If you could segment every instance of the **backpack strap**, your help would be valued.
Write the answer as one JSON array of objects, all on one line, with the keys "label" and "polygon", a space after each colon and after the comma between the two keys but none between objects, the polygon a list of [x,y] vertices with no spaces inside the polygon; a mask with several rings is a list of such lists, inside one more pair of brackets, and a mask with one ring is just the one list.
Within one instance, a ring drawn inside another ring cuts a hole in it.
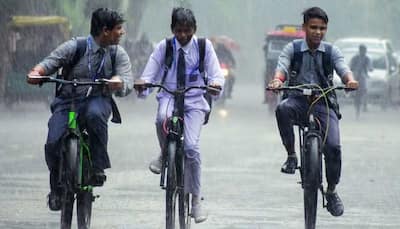
[{"label": "backpack strap", "polygon": [[[173,60],[173,49],[172,38],[167,38],[165,39],[166,45],[166,47],[164,61],[164,73],[161,81],[161,85],[165,84],[164,83],[169,69],[171,68]],[[161,89],[158,89],[158,91],[159,93]]]},{"label": "backpack strap", "polygon": [[293,56],[291,62],[289,80],[289,85],[291,86],[296,84],[297,82],[297,75],[299,74],[301,66],[302,66],[303,54],[301,51],[301,48],[302,40],[295,40],[294,42],[293,40],[293,45],[294,51]]},{"label": "backpack strap", "polygon": [[332,80],[333,72],[333,67],[331,59],[332,53],[332,45],[328,44],[325,44],[325,51],[322,56],[322,63],[324,71],[324,75],[329,79],[327,80]]},{"label": "backpack strap", "polygon": [[208,81],[206,74],[204,72],[204,63],[206,48],[206,39],[204,38],[199,38],[197,39],[199,51],[199,71],[203,78],[205,85],[207,85]]}]

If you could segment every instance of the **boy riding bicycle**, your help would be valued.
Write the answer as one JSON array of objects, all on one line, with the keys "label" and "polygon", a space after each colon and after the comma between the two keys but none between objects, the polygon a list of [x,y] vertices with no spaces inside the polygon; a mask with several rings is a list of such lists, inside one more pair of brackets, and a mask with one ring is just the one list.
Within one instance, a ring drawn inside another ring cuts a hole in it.
[{"label": "boy riding bicycle", "polygon": [[[28,76],[44,76],[54,74],[59,68],[63,68],[62,77],[67,80],[92,81],[102,78],[110,79],[107,88],[94,87],[78,87],[78,98],[75,98],[78,120],[83,120],[89,135],[89,145],[92,156],[93,168],[93,185],[102,186],[106,178],[103,170],[111,167],[107,151],[108,133],[108,118],[113,114],[113,122],[121,123],[119,113],[111,93],[121,96],[125,96],[132,90],[133,80],[129,58],[124,49],[118,45],[121,37],[125,32],[122,26],[124,19],[118,12],[104,8],[100,8],[93,12],[91,20],[91,29],[89,37],[69,40],[58,47],[47,57],[32,69]],[[71,87],[66,86],[56,87],[56,96],[51,106],[52,115],[48,123],[48,135],[45,147],[46,162],[50,171],[50,192],[48,196],[48,202],[50,210],[60,210],[60,189],[57,184],[59,173],[59,163],[62,137],[68,127],[68,111],[71,100]],[[43,81],[38,77],[27,78],[29,84],[39,84]]]},{"label": "boy riding bicycle", "polygon": [[[317,7],[313,7],[303,11],[303,29],[306,35],[304,40],[296,40],[290,43],[285,47],[280,55],[274,78],[269,84],[269,88],[280,88],[286,80],[290,86],[294,86],[304,84],[315,84],[323,88],[332,86],[333,69],[336,71],[348,88],[358,89],[358,82],[353,79],[353,75],[349,68],[345,63],[342,55],[338,48],[328,43],[323,41],[324,36],[327,31],[328,17],[326,13],[321,9]],[[313,111],[320,123],[320,128],[324,135],[327,130],[327,138],[323,150],[325,155],[326,167],[326,175],[328,186],[326,193],[327,205],[327,210],[334,216],[339,216],[343,214],[344,208],[343,204],[336,191],[336,186],[339,182],[341,171],[341,151],[338,121],[341,117],[335,93],[332,92],[328,94],[329,107],[332,109],[327,110],[325,103],[321,100],[315,104]],[[293,123],[304,122],[307,116],[310,101],[315,98],[306,97],[297,93],[288,93],[285,99],[280,102],[276,110],[276,115],[278,126],[283,144],[288,154],[287,159],[280,170],[284,173],[294,174],[297,167],[298,162],[295,150],[293,127]]]},{"label": "boy riding bicycle", "polygon": [[[171,90],[181,87],[198,86],[204,86],[205,83],[212,87],[221,88],[224,83],[224,78],[221,71],[217,57],[210,41],[206,39],[205,49],[204,70],[209,80],[204,79],[199,69],[199,40],[194,34],[196,31],[196,20],[191,10],[183,8],[173,8],[172,15],[171,30],[174,35],[172,42],[173,51],[172,53],[173,61],[170,69],[164,64],[167,50],[167,41],[164,40],[159,43],[150,57],[141,78],[135,82],[136,88],[139,92],[139,96],[144,97],[150,92],[146,90],[143,84],[148,83],[160,82],[165,86]],[[185,168],[185,193],[192,193],[192,215],[197,223],[204,222],[207,218],[206,214],[202,211],[200,200],[200,182],[201,164],[199,146],[200,135],[201,129],[206,117],[206,113],[210,111],[210,107],[203,95],[204,90],[193,90],[185,94],[184,107],[184,147],[186,159]],[[156,124],[157,133],[161,149],[164,148],[166,134],[163,130],[163,121],[170,117],[174,107],[173,96],[161,90],[157,95],[157,99],[159,103]],[[151,162],[149,168],[153,173],[158,174],[161,172],[162,162],[162,156],[158,155],[156,159]],[[180,72],[183,72],[184,83],[179,78]]]}]

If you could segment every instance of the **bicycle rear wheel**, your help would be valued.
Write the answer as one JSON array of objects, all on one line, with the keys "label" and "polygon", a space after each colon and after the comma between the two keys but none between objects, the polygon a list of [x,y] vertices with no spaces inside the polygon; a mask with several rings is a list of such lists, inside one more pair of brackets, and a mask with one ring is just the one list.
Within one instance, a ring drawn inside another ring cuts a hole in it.
[{"label": "bicycle rear wheel", "polygon": [[180,190],[178,194],[179,196],[179,217],[180,229],[190,229],[191,218],[190,211],[190,195],[184,193],[184,190]]},{"label": "bicycle rear wheel", "polygon": [[303,171],[303,180],[304,202],[305,229],[315,229],[317,209],[318,192],[320,177],[320,161],[319,146],[318,137],[312,136],[307,138],[306,143],[306,150],[302,167]]},{"label": "bicycle rear wheel", "polygon": [[81,191],[81,192],[77,194],[77,217],[78,229],[88,229],[90,228],[91,218],[92,209],[93,195],[91,191]]},{"label": "bicycle rear wheel", "polygon": [[176,207],[177,187],[176,168],[175,159],[177,146],[176,142],[172,141],[168,143],[168,159],[167,176],[166,199],[166,229],[175,229],[175,219]]}]

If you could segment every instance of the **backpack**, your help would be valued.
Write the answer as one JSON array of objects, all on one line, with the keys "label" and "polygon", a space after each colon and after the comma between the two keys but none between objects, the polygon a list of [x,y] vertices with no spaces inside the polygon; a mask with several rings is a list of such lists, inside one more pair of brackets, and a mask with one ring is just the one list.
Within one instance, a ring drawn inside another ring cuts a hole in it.
[{"label": "backpack", "polygon": [[[71,80],[73,79],[68,79],[68,75],[72,69],[84,55],[86,51],[87,47],[87,38],[85,37],[76,37],[72,39],[74,39],[77,41],[77,45],[76,50],[72,59],[71,62],[70,62],[63,66],[61,70],[57,76],[57,78],[67,79],[67,80]],[[121,117],[117,106],[112,96],[110,94],[111,101],[112,113],[112,117],[111,121],[115,123],[121,123]],[[112,45],[110,49],[110,53],[112,68],[112,76],[116,75],[116,70],[115,66],[117,50],[117,45]],[[56,97],[57,97],[61,95],[61,86],[63,85],[57,84],[56,85],[56,93],[55,91]]]},{"label": "backpack", "polygon": [[[328,87],[333,86],[333,68],[331,54],[332,56],[332,45],[324,42],[325,51],[322,56],[323,76],[319,73],[323,87]],[[293,56],[291,60],[289,82],[288,81],[289,86],[298,85],[297,76],[300,71],[301,65],[302,67],[303,52],[301,52],[301,48],[302,40],[293,41],[294,52]],[[339,109],[339,105],[337,101],[337,97],[335,91],[331,91],[327,96],[329,105],[334,111],[339,119],[341,119],[341,115]]]},{"label": "backpack", "polygon": [[[62,74],[61,74],[64,79],[66,79],[69,73],[72,69],[84,55],[86,51],[87,45],[87,38],[85,37],[76,37],[72,39],[77,41],[77,45],[76,50],[72,59],[69,63],[64,66],[63,67]],[[116,74],[115,64],[117,51],[117,47],[116,45],[112,45],[110,50],[110,54],[112,67],[112,75]]]},{"label": "backpack", "polygon": [[[166,43],[166,49],[164,61],[164,72],[163,77],[161,83],[162,84],[164,83],[169,69],[171,68],[173,60],[173,43],[172,45],[173,39],[171,38],[167,38],[165,39]],[[197,39],[199,51],[199,68],[198,66],[199,71],[203,78],[205,85],[207,85],[208,81],[207,77],[204,71],[204,64],[206,44],[206,39],[204,38],[199,38]],[[210,107],[210,111],[206,113],[204,124],[204,125],[208,123],[210,114],[211,113],[212,103],[212,98],[210,94],[208,93],[204,93],[203,95]]]}]

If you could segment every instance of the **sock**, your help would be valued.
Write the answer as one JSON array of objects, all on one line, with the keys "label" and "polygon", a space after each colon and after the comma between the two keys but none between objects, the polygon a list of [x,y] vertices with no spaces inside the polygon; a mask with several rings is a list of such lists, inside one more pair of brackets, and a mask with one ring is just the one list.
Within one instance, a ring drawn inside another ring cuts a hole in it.
[{"label": "sock", "polygon": [[328,193],[336,193],[336,185],[329,185],[328,183],[327,192]]},{"label": "sock", "polygon": [[199,195],[194,195],[193,193],[192,198],[192,206],[195,205],[199,204],[201,199]]}]

